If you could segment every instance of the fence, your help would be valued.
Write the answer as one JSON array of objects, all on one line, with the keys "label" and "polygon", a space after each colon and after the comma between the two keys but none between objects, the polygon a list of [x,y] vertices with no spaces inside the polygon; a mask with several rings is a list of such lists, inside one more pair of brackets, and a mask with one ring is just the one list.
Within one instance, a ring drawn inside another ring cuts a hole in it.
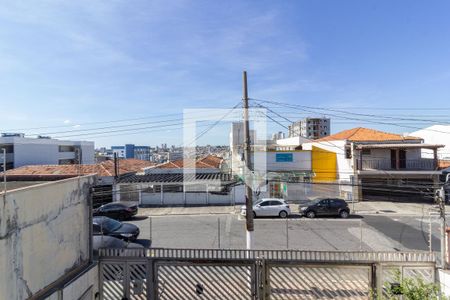
[{"label": "fence", "polygon": [[397,169],[416,170],[434,170],[436,167],[436,162],[432,159],[419,159],[415,160],[407,159],[399,160],[397,165],[397,160],[383,159],[365,159],[361,160],[357,159],[357,165],[359,170],[393,170]]},{"label": "fence", "polygon": [[377,293],[383,294],[385,282],[394,282],[397,271],[402,277],[421,277],[427,282],[435,282],[435,257],[433,253],[423,252],[346,252],[330,251],[246,250],[194,249],[141,249],[127,250],[126,255],[119,249],[100,249],[100,289],[101,299],[255,299],[366,299]]}]

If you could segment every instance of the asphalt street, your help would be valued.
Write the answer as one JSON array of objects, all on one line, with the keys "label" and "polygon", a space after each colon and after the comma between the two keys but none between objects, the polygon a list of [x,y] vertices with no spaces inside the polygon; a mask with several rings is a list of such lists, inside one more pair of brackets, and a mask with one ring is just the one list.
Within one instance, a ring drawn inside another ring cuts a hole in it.
[{"label": "asphalt street", "polygon": [[[429,238],[430,220],[421,216],[371,215],[358,215],[347,219],[333,218],[323,218],[311,219],[295,217],[287,219],[267,218],[255,218],[254,247],[258,249],[289,249],[312,250],[339,250],[343,251],[360,250],[387,251],[429,250]],[[128,222],[133,223],[140,227],[141,232],[138,242],[152,247],[195,248],[231,248],[236,249],[245,248],[245,219],[241,216],[234,213],[224,215],[177,215],[146,217],[138,217]],[[434,251],[439,251],[439,224],[437,219],[431,221],[432,237],[431,243]]]}]

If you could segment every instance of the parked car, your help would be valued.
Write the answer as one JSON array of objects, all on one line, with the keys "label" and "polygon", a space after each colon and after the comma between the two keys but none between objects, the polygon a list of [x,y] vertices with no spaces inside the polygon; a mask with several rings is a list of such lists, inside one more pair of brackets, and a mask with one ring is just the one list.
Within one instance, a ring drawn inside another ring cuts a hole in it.
[{"label": "parked car", "polygon": [[[266,216],[278,216],[285,219],[287,217],[292,213],[289,206],[284,199],[272,198],[264,198],[254,203],[253,208],[253,217]],[[246,207],[245,205],[241,207],[241,214],[246,216]]]},{"label": "parked car", "polygon": [[123,220],[130,219],[135,215],[137,214],[138,210],[138,206],[136,205],[128,205],[121,203],[109,203],[101,206],[93,210],[93,215],[96,216],[105,216],[118,220]]},{"label": "parked car", "polygon": [[123,223],[113,219],[103,216],[93,217],[93,235],[105,235],[115,237],[121,239],[125,241],[132,241],[136,240],[139,235],[140,231],[136,225],[128,223]]},{"label": "parked car", "polygon": [[100,248],[104,248],[123,249],[123,251],[121,251],[120,255],[127,256],[128,253],[131,253],[131,251],[126,251],[129,249],[136,249],[141,248],[139,249],[145,248],[141,245],[136,243],[128,243],[120,239],[110,236],[95,235],[94,237],[93,235],[93,252],[94,256],[97,256]]},{"label": "parked car", "polygon": [[300,214],[309,218],[313,218],[317,216],[339,216],[342,218],[346,218],[350,215],[350,210],[346,201],[341,199],[333,198],[326,198],[322,199],[318,199],[299,206],[299,212]]}]

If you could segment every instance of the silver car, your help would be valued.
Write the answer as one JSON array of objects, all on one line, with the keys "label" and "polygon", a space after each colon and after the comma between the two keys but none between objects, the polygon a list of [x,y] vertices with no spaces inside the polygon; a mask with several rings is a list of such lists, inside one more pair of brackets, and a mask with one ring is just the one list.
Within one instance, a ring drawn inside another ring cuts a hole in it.
[{"label": "silver car", "polygon": [[[272,198],[263,198],[254,203],[253,208],[253,217],[262,216],[278,216],[282,218],[288,217],[292,213],[289,206],[284,199]],[[241,214],[246,216],[246,207],[242,205],[241,210]]]}]

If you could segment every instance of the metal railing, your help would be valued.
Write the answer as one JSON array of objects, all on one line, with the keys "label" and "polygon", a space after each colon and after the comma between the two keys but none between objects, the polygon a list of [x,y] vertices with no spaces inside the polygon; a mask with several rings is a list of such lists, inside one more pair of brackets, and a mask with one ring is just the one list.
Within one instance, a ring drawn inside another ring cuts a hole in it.
[{"label": "metal railing", "polygon": [[416,278],[420,277],[427,283],[435,283],[435,257],[433,253],[425,252],[359,252],[279,250],[207,249],[178,249],[157,248],[153,249],[129,249],[125,251],[118,249],[100,249],[99,266],[99,279],[100,299],[182,300],[187,299],[228,299],[233,300],[250,299],[254,300],[295,298],[296,299],[369,299],[373,295],[383,295],[385,283],[395,282],[392,275],[398,273],[404,278],[411,277]]},{"label": "metal railing", "polygon": [[434,159],[425,159],[411,160],[407,159],[403,160],[399,160],[398,163],[389,159],[365,159],[361,160],[357,159],[357,166],[358,170],[434,170],[436,166]]},{"label": "metal railing", "polygon": [[435,253],[425,252],[375,252],[353,251],[315,251],[293,250],[256,250],[234,249],[186,249],[170,248],[132,249],[128,248],[125,253],[123,249],[114,249],[104,248],[99,250],[99,257],[103,258],[114,257],[138,257],[161,258],[190,259],[223,259],[230,260],[255,259],[260,258],[276,260],[295,260],[309,262],[381,262],[436,262],[436,257]]}]

